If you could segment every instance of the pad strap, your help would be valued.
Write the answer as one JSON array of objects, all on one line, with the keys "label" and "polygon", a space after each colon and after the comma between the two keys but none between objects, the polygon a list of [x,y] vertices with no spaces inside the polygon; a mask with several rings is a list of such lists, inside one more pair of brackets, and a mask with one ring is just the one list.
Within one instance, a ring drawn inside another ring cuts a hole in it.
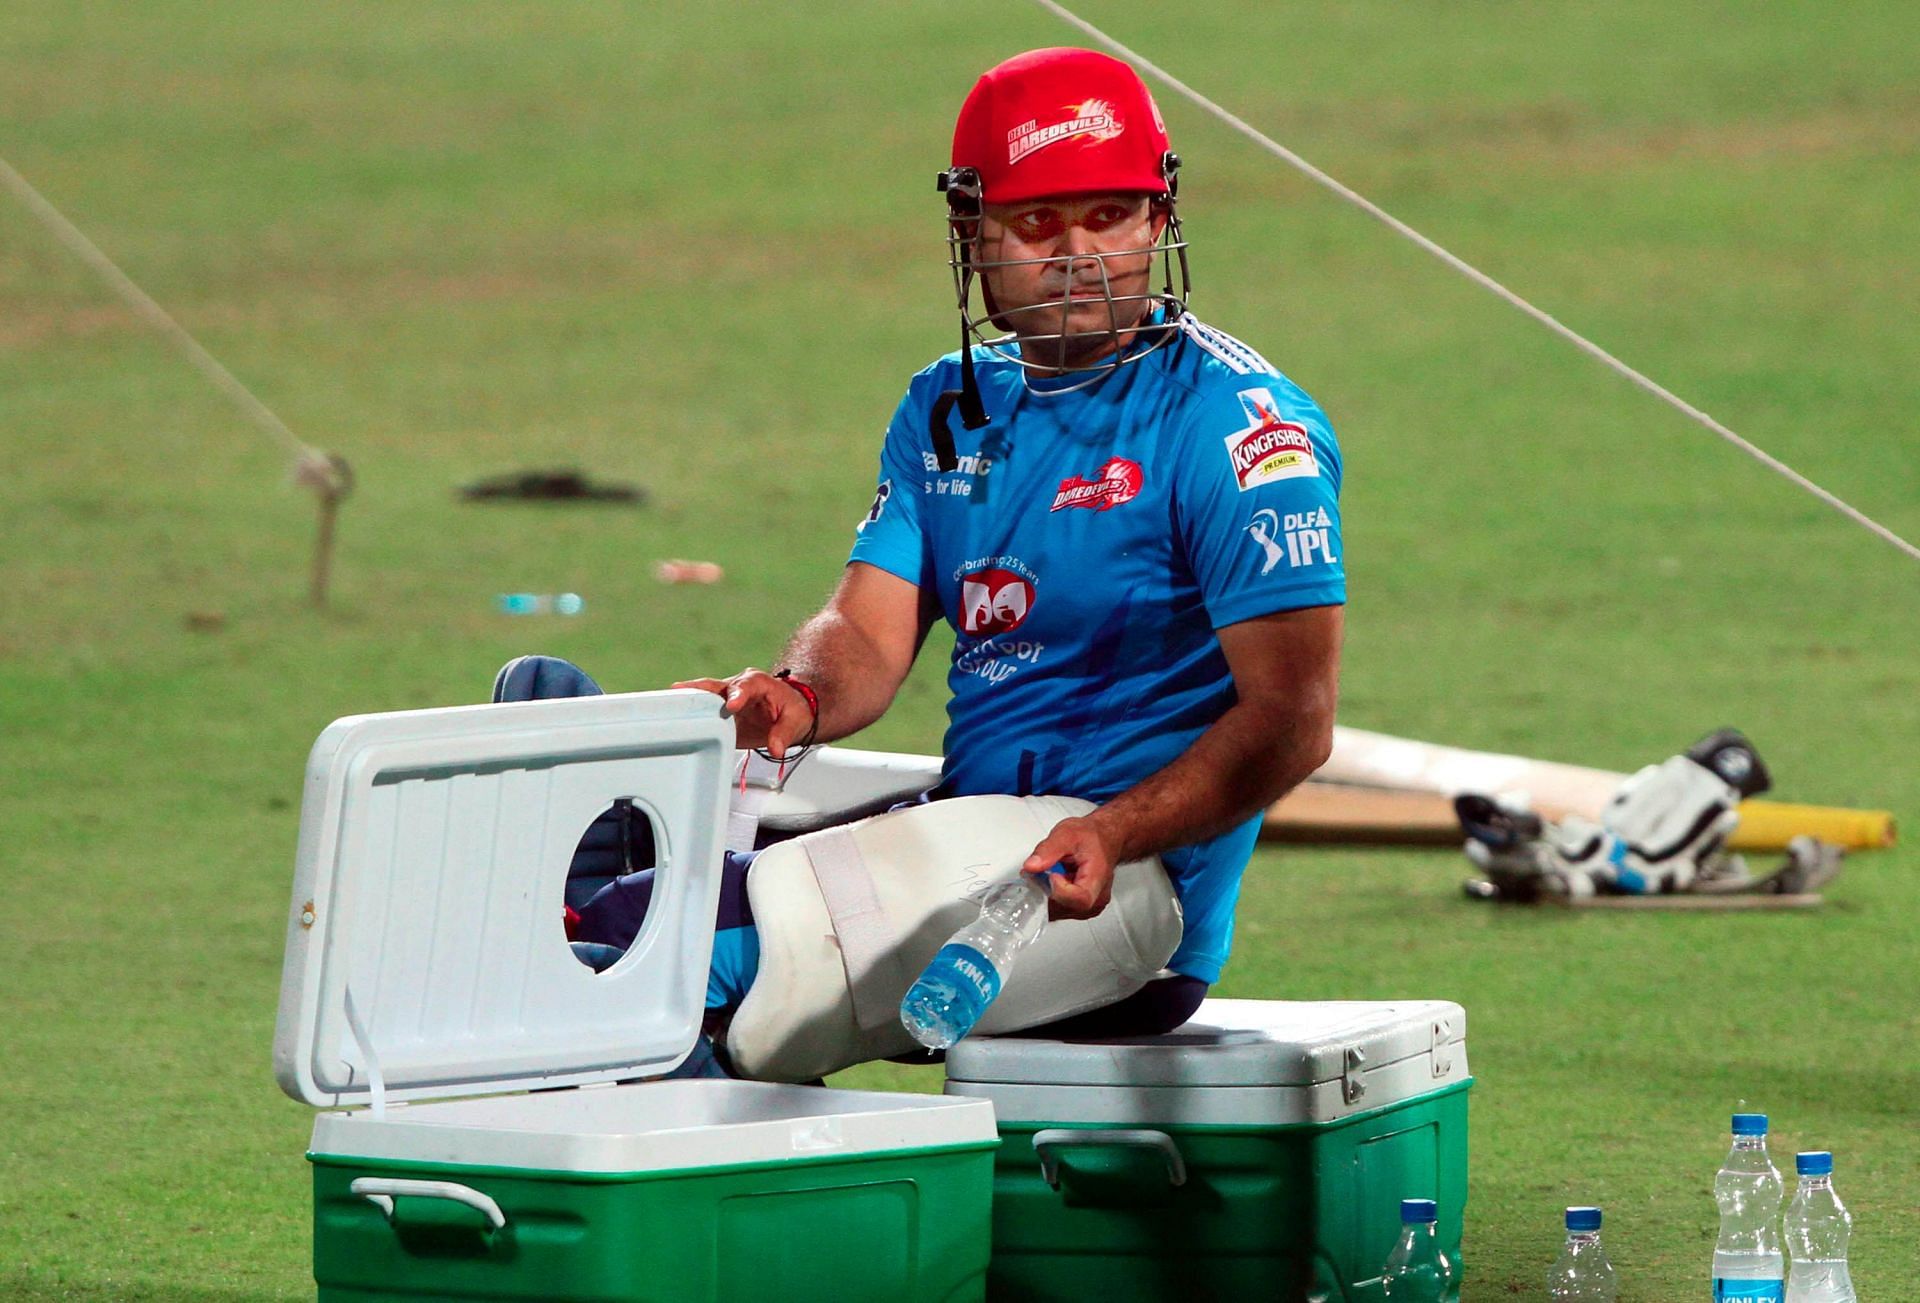
[{"label": "pad strap", "polygon": [[761,816],[765,806],[781,784],[780,765],[753,751],[739,751],[731,793],[725,848],[729,852],[750,853],[755,849]]},{"label": "pad strap", "polygon": [[869,869],[854,837],[843,827],[819,831],[801,842],[826,905],[835,932],[858,1027],[869,1032],[899,1019],[897,994],[910,983],[912,975],[899,971],[900,938],[880,903]]}]

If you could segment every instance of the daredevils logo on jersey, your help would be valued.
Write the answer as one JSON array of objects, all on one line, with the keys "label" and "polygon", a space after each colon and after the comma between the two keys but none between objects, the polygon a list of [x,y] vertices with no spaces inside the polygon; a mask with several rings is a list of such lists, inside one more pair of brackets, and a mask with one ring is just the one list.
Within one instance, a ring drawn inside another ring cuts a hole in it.
[{"label": "daredevils logo on jersey", "polygon": [[1076,476],[1061,481],[1049,512],[1055,512],[1069,508],[1085,508],[1097,511],[1104,511],[1131,501],[1138,496],[1144,482],[1144,474],[1138,462],[1116,456],[1108,461],[1094,480]]},{"label": "daredevils logo on jersey", "polygon": [[1126,128],[1110,102],[1102,99],[1089,99],[1077,105],[1069,106],[1062,110],[1064,117],[1043,126],[1037,118],[1028,120],[1007,132],[1009,166],[1038,151],[1070,139],[1083,138],[1088,143],[1112,139],[1121,135]]},{"label": "daredevils logo on jersey", "polygon": [[1225,437],[1224,441],[1240,489],[1244,491],[1266,483],[1297,477],[1317,477],[1320,472],[1306,426],[1283,419],[1269,389],[1240,390],[1237,395],[1249,419],[1249,427]]},{"label": "daredevils logo on jersey", "polygon": [[1026,620],[1034,605],[1035,587],[1029,579],[1013,571],[990,565],[964,574],[960,578],[960,622],[963,633],[976,636],[991,636],[1013,631]]}]

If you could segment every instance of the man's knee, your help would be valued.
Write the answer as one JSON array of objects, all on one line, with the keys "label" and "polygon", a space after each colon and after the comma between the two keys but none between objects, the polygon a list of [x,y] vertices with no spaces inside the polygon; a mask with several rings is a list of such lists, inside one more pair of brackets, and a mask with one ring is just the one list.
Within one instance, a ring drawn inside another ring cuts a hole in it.
[{"label": "man's knee", "polygon": [[499,703],[603,695],[601,687],[579,667],[561,658],[539,655],[520,656],[505,664],[496,675],[492,691],[492,702]]},{"label": "man's knee", "polygon": [[618,877],[599,890],[579,911],[580,921],[575,932],[576,941],[612,946],[625,951],[643,928],[653,892],[655,869],[649,868]]}]

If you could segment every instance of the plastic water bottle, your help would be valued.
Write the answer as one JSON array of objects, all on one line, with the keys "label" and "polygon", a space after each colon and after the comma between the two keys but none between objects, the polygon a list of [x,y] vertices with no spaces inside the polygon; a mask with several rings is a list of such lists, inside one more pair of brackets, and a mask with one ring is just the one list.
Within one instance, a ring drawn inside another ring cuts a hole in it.
[{"label": "plastic water bottle", "polygon": [[1556,1303],[1615,1303],[1618,1294],[1615,1273],[1600,1243],[1601,1209],[1590,1206],[1573,1206],[1565,1210],[1566,1243],[1547,1276],[1547,1296]]},{"label": "plastic water bottle", "polygon": [[553,613],[565,616],[580,615],[584,609],[584,601],[576,592],[559,594],[507,593],[498,595],[495,600],[496,607],[501,613],[511,615],[533,615]]},{"label": "plastic water bottle", "polygon": [[1387,1259],[1381,1282],[1383,1294],[1394,1303],[1458,1303],[1461,1285],[1459,1265],[1441,1249],[1437,1234],[1437,1203],[1430,1199],[1405,1199],[1400,1204],[1402,1229],[1399,1240]]},{"label": "plastic water bottle", "polygon": [[979,918],[960,930],[942,947],[901,1003],[901,1022],[917,1042],[928,1049],[941,1050],[951,1047],[968,1033],[998,995],[1017,955],[1038,936],[1047,918],[1048,884],[1023,873],[1018,880],[995,886],[983,896]]},{"label": "plastic water bottle", "polygon": [[1766,1141],[1768,1122],[1766,1114],[1737,1113],[1732,1116],[1732,1147],[1714,1182],[1714,1195],[1720,1211],[1720,1231],[1713,1258],[1713,1300],[1765,1300],[1778,1303],[1784,1298],[1784,1262],[1774,1224],[1784,1197],[1784,1181],[1768,1155]]},{"label": "plastic water bottle", "polygon": [[1799,1183],[1783,1222],[1784,1239],[1792,1260],[1785,1291],[1786,1303],[1855,1303],[1856,1296],[1851,1283],[1846,1257],[1852,1218],[1833,1190],[1832,1177],[1833,1162],[1830,1151],[1800,1152],[1795,1159]]}]

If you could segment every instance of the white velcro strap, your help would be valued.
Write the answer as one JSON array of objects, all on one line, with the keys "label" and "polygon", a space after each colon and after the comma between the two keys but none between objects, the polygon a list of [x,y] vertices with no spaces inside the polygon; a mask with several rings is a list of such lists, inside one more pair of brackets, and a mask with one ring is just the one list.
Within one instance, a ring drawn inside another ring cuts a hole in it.
[{"label": "white velcro strap", "polygon": [[871,875],[854,837],[843,827],[816,833],[802,842],[834,928],[857,1023],[864,1032],[889,1024],[898,1019],[898,993],[908,980],[900,971],[898,934],[880,902]]},{"label": "white velcro strap", "polygon": [[755,849],[762,810],[772,793],[764,788],[750,787],[743,790],[736,788],[731,799],[724,850],[748,854]]},{"label": "white velcro strap", "polygon": [[736,753],[737,757],[730,794],[730,808],[724,849],[747,854],[755,849],[762,812],[771,797],[778,791],[784,775],[784,767],[751,750],[741,750]]}]

